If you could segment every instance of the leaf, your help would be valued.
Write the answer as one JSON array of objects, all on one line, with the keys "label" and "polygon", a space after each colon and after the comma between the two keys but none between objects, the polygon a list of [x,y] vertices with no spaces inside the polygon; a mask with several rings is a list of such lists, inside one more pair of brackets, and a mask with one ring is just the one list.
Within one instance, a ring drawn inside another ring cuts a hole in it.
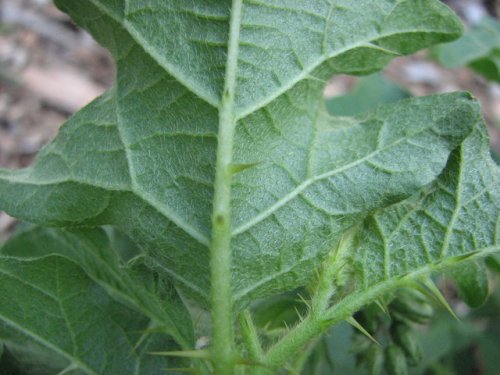
[{"label": "leaf", "polygon": [[[133,348],[143,330],[149,326],[149,319],[112,300],[102,288],[93,281],[74,263],[60,256],[51,255],[41,258],[31,259],[0,256],[0,335],[9,348],[10,340],[15,343],[26,342],[26,346],[12,346],[14,352],[28,352],[32,362],[37,359],[36,355],[44,353],[44,357],[38,357],[40,363],[49,363],[53,366],[60,365],[59,371],[67,369],[68,373],[89,374],[143,374],[160,373],[167,365],[166,359],[151,356],[146,353],[172,344],[166,340],[153,335],[138,349]],[[43,373],[43,366],[39,366],[35,373]],[[48,352],[52,361],[47,361]],[[43,348],[42,352],[37,347]]]},{"label": "leaf", "polygon": [[[305,283],[345,229],[364,217],[369,211],[404,199],[433,181],[445,165],[450,153],[469,133],[478,116],[476,106],[466,94],[417,99],[381,109],[358,119],[332,118],[321,105],[323,82],[334,73],[366,74],[379,70],[393,57],[456,38],[461,32],[461,23],[446,6],[435,0],[401,1],[244,1],[241,18],[235,17],[230,25],[239,38],[228,53],[230,10],[229,1],[194,2],[67,0],[56,3],[113,53],[118,68],[115,87],[81,111],[64,125],[55,141],[41,152],[33,167],[19,171],[0,171],[0,208],[24,220],[50,226],[115,225],[132,238],[152,258],[154,267],[168,275],[190,296],[207,306],[210,281],[210,242],[221,238],[212,234],[214,191],[231,191],[232,231],[231,235],[232,287],[238,307],[254,298],[290,290]],[[215,164],[223,165],[227,157],[232,165],[256,165],[233,176],[231,185],[226,181],[215,182]],[[224,93],[223,84],[234,79],[237,87]],[[217,145],[225,154],[217,158]]]},{"label": "leaf", "polygon": [[488,79],[494,81],[500,82],[500,21],[485,16],[479,24],[473,27],[465,33],[463,37],[454,42],[439,46],[434,49],[434,54],[442,65],[449,68],[453,68],[468,65],[474,70]]},{"label": "leaf", "polygon": [[[499,167],[490,157],[488,137],[484,125],[479,119],[472,134],[452,154],[446,167],[437,180],[409,199],[375,211],[356,227],[349,230],[347,238],[339,244],[325,261],[319,275],[318,290],[312,298],[311,305],[317,307],[301,323],[297,325],[267,353],[266,362],[274,365],[284,363],[282,356],[286,350],[298,352],[307,340],[323,332],[325,326],[331,326],[348,318],[365,306],[406,287],[414,287],[417,281],[424,282],[432,272],[450,268],[464,262],[487,257],[500,251],[498,240],[500,227],[499,205],[500,200]],[[411,305],[405,302],[405,309]],[[475,287],[469,283],[468,288]]]},{"label": "leaf", "polygon": [[62,255],[80,265],[90,278],[104,288],[111,297],[135,310],[139,313],[150,317],[153,323],[158,330],[171,335],[184,347],[189,348],[193,346],[193,333],[189,314],[177,297],[174,292],[162,297],[166,299],[166,303],[160,299],[160,291],[146,285],[137,273],[121,264],[114,250],[110,248],[106,235],[102,230],[94,229],[53,229],[36,227],[32,226],[20,231],[1,248],[2,255],[26,258],[38,258],[54,254]]},{"label": "leaf", "polygon": [[19,365],[6,348],[1,343],[0,356],[0,368],[2,371],[2,375],[23,375],[27,373],[19,370]]},{"label": "leaf", "polygon": [[500,273],[500,254],[493,254],[492,256],[487,258],[485,262],[488,267],[488,268],[497,273]]},{"label": "leaf", "polygon": [[[358,236],[359,245],[353,256],[357,275],[365,293],[370,289],[384,284],[396,286],[408,278],[423,277],[435,270],[445,267],[451,267],[466,259],[476,257],[485,257],[500,250],[498,241],[499,231],[499,211],[500,199],[499,168],[489,157],[489,146],[486,130],[481,124],[452,155],[446,168],[438,179],[425,191],[408,200],[378,211],[366,219],[363,227]],[[464,275],[461,279],[461,288],[471,289],[477,286],[477,281]]]},{"label": "leaf", "polygon": [[307,361],[301,374],[322,375],[330,374],[334,375],[347,374],[354,374],[366,375],[365,370],[355,365],[355,356],[352,350],[353,332],[354,328],[347,323],[343,322],[330,330],[327,335],[321,338],[318,342]]},{"label": "leaf", "polygon": [[300,293],[305,291],[300,290],[296,292],[290,292],[262,300],[260,300],[253,304],[253,320],[257,326],[267,331],[277,330],[279,331],[294,325],[300,320],[300,316],[306,314],[306,304],[300,300]]},{"label": "leaf", "polygon": [[372,109],[380,105],[393,102],[410,97],[409,93],[386,78],[382,74],[378,73],[360,79],[352,91],[348,94],[332,97],[326,100],[326,107],[331,114],[341,116],[354,116]]},{"label": "leaf", "polygon": [[460,298],[472,308],[476,308],[482,305],[486,300],[488,296],[488,279],[486,269],[484,263],[480,263],[476,261],[470,261],[458,265],[450,270],[450,274],[454,280],[457,286]]}]

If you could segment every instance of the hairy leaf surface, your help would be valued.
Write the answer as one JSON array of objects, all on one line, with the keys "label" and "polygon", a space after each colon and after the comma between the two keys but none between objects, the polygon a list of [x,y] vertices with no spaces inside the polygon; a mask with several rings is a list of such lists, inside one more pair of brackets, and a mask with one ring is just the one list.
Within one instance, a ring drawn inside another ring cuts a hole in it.
[{"label": "hairy leaf surface", "polygon": [[[329,117],[321,104],[324,81],[334,73],[365,74],[381,69],[391,58],[458,37],[462,26],[448,8],[434,0],[390,1],[247,1],[243,2],[242,18],[235,21],[240,31],[237,71],[227,73],[236,75],[237,84],[232,116],[238,120],[234,140],[233,162],[239,173],[233,176],[232,217],[233,289],[238,302],[296,287],[308,280],[324,254],[332,248],[344,230],[373,210],[404,199],[434,180],[445,165],[449,154],[469,134],[476,117],[473,101],[461,94],[403,102],[355,119]],[[219,113],[225,75],[230,14],[230,1],[187,2],[183,1],[64,0],[56,3],[113,53],[118,68],[115,87],[66,122],[55,141],[42,151],[33,167],[20,171],[0,171],[0,207],[13,215],[32,222],[58,226],[114,224],[122,229],[146,251],[156,268],[167,273],[192,296],[206,302],[209,291],[209,249]]]},{"label": "hairy leaf surface", "polygon": [[[39,364],[33,367],[33,374],[65,373],[94,375],[101,374],[148,374],[159,373],[169,366],[163,357],[152,356],[147,353],[163,348],[170,344],[165,339],[151,334],[140,343],[139,338],[149,326],[150,319],[112,300],[106,292],[92,280],[74,263],[60,256],[52,255],[40,258],[30,258],[0,257],[0,336],[11,350],[21,358],[28,355],[28,361]],[[9,346],[11,341],[16,344]]]},{"label": "hairy leaf surface", "polygon": [[[451,266],[470,257],[483,257],[500,250],[498,239],[500,232],[500,198],[499,167],[491,160],[486,129],[479,123],[472,135],[452,154],[447,166],[441,175],[429,188],[408,200],[378,211],[365,220],[363,228],[358,234],[359,248],[352,254],[363,289],[382,284],[397,284],[399,280],[408,276],[424,276],[437,269]],[[465,298],[473,305],[479,305],[484,298],[484,276],[477,276],[476,282],[462,280],[468,288],[481,285],[475,297]],[[464,273],[462,279],[469,277]]]},{"label": "hairy leaf surface", "polygon": [[130,265],[124,263],[111,246],[103,230],[91,229],[65,229],[45,228],[32,226],[21,230],[0,249],[2,255],[20,258],[38,258],[50,255],[60,255],[77,263],[91,279],[105,289],[111,297],[151,319],[150,328],[169,334],[185,347],[191,347],[193,334],[189,314],[185,309],[174,291],[164,287],[164,282],[149,272],[145,278],[141,261],[144,255],[138,254],[129,261]]}]

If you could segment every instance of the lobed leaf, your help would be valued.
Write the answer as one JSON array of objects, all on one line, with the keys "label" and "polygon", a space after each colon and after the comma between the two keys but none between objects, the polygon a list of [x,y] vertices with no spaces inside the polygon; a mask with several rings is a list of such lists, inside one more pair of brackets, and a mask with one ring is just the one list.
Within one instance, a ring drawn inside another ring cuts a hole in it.
[{"label": "lobed leaf", "polygon": [[[447,166],[439,178],[424,191],[407,200],[376,212],[365,220],[362,230],[358,234],[359,245],[352,258],[363,289],[369,289],[380,284],[390,284],[397,285],[403,278],[424,276],[436,269],[451,267],[469,258],[484,257],[500,250],[498,241],[500,226],[499,205],[500,199],[499,168],[490,157],[487,133],[483,125],[479,124],[474,131],[451,156]],[[482,284],[481,296],[477,295],[475,299],[470,298],[471,303],[477,305],[484,297],[484,279],[481,275],[476,279],[461,275],[461,290]]]},{"label": "lobed leaf", "polygon": [[[313,295],[311,313],[269,351],[265,360],[277,367],[287,362],[286,353],[297,351],[309,340],[323,332],[325,328],[349,319],[364,306],[390,295],[401,287],[414,287],[416,281],[425,282],[432,272],[464,265],[468,261],[487,257],[500,251],[498,240],[500,224],[499,205],[500,199],[499,168],[491,158],[487,133],[479,115],[474,130],[458,148],[453,151],[447,165],[438,178],[426,187],[406,200],[375,210],[358,225],[347,231],[343,239],[326,260],[320,272],[316,287],[318,292]],[[472,287],[481,286],[480,294],[467,300],[472,304],[481,303],[485,292],[481,277],[468,279],[464,276],[460,281],[465,297],[470,297]]]},{"label": "lobed leaf", "polygon": [[[471,100],[461,95],[416,100],[354,120],[330,118],[320,104],[324,80],[335,73],[364,74],[379,70],[393,57],[459,36],[462,26],[447,7],[434,0],[404,1],[381,0],[377,1],[250,1],[244,2],[239,44],[236,92],[233,113],[238,122],[234,139],[233,165],[251,165],[233,177],[232,215],[233,219],[233,287],[236,300],[243,304],[254,298],[293,288],[306,282],[323,256],[338,240],[341,233],[370,210],[401,200],[432,181],[445,165],[449,153],[471,131]],[[206,302],[209,292],[209,250],[219,109],[224,78],[230,11],[229,1],[190,2],[69,0],[56,3],[113,53],[118,68],[115,87],[74,116],[64,125],[55,141],[41,152],[34,166],[23,171],[0,171],[0,207],[11,214],[37,224],[62,226],[113,224],[126,232],[149,254],[155,267],[169,275],[192,296]]]}]

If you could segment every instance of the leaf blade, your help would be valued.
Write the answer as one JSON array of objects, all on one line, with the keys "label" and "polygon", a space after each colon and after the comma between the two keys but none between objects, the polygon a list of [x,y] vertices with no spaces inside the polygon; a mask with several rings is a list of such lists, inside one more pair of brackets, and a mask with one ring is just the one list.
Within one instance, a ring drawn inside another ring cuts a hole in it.
[{"label": "leaf blade", "polygon": [[95,229],[52,229],[33,226],[29,226],[14,235],[0,250],[2,255],[14,257],[21,259],[37,259],[52,255],[58,255],[78,264],[87,275],[107,292],[110,297],[136,311],[149,317],[158,330],[173,337],[183,347],[190,348],[194,345],[192,329],[188,311],[183,306],[175,292],[168,295],[164,295],[162,300],[157,292],[148,287],[134,271],[124,265],[110,245],[103,231]]},{"label": "leaf blade", "polygon": [[[54,143],[43,151],[34,167],[21,172],[0,171],[0,207],[28,221],[49,225],[115,225],[132,237],[153,260],[154,267],[169,275],[192,296],[206,304],[208,299],[211,223],[219,112],[207,98],[208,92],[222,94],[219,62],[226,59],[223,43],[229,20],[226,16],[229,9],[224,2],[196,3],[145,1],[131,3],[71,0],[57,3],[112,52],[117,62],[117,86],[67,123]],[[363,205],[362,198],[336,199],[338,207],[325,205],[327,190],[321,183],[342,173],[343,162],[326,150],[344,146],[344,157],[355,140],[346,138],[344,143],[319,139],[332,127],[350,124],[345,120],[326,120],[320,105],[323,80],[334,73],[364,74],[381,68],[394,56],[458,36],[462,27],[448,8],[434,0],[354,2],[332,1],[329,5],[322,2],[268,2],[248,1],[244,3],[238,61],[235,117],[239,119],[235,139],[234,165],[256,165],[238,173],[233,180],[233,241],[235,245],[234,292],[244,304],[252,297],[281,291],[303,282],[337,238],[337,234],[357,220],[356,214],[404,198],[432,179],[446,159],[448,146],[441,148],[435,164],[406,186],[407,193],[396,187],[388,194],[379,193],[382,183],[373,187],[374,205]],[[267,193],[254,184],[240,185],[254,173],[257,183],[275,177],[275,186]],[[278,34],[264,38],[266,25],[281,28],[290,40],[283,47]],[[193,52],[181,56],[172,46],[197,35],[203,43],[190,40],[186,48]],[[152,24],[165,31],[169,20],[187,33],[154,33]],[[192,74],[190,84],[169,68],[168,64]],[[284,209],[292,231],[282,230],[280,220]],[[286,75],[273,81],[268,79],[279,66]],[[309,59],[301,68],[289,59],[295,53],[298,60]],[[314,238],[298,239],[298,233],[316,233]],[[368,180],[362,179],[350,186],[371,186]],[[258,228],[255,239],[241,231]],[[256,262],[267,261],[268,269],[259,271]],[[286,236],[292,237],[293,252],[285,246]],[[340,213],[350,216],[340,225],[336,223]],[[272,143],[256,138],[271,134]],[[304,187],[294,191],[288,187],[302,183]],[[309,180],[303,173],[318,177],[318,181]],[[273,222],[268,228],[260,228],[258,224]],[[348,205],[357,205],[353,212],[349,212]],[[200,74],[205,67],[212,73]],[[275,118],[282,123],[275,127]],[[261,164],[262,155],[268,163]],[[286,128],[284,118],[291,123]]]},{"label": "leaf blade", "polygon": [[500,250],[498,242],[499,200],[500,195],[498,166],[492,161],[489,152],[487,134],[484,126],[478,126],[459,149],[455,150],[440,178],[422,195],[380,211],[376,213],[365,222],[365,226],[358,236],[363,239],[354,258],[364,288],[387,280],[403,278],[419,269],[432,271],[433,267],[439,268],[443,263],[450,267],[469,258],[487,256]]},{"label": "leaf blade", "polygon": [[[110,303],[103,291],[96,287],[75,264],[59,256],[50,256],[34,260],[30,260],[6,257],[0,259],[2,298],[0,305],[0,320],[16,331],[25,335],[77,367],[83,373],[94,375],[106,372],[132,374],[134,369],[140,369],[142,360],[149,367],[150,359],[134,354],[132,342],[134,330],[139,330],[144,325],[144,320],[114,304]],[[159,360],[155,365],[159,370],[166,364]],[[14,294],[25,298],[15,298],[16,303],[12,304]],[[44,319],[39,319],[41,313]]]}]

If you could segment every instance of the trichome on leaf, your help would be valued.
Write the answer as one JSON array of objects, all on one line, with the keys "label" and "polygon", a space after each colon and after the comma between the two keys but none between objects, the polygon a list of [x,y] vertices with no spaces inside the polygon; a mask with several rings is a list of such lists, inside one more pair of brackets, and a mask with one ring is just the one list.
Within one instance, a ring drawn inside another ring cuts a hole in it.
[{"label": "trichome on leaf", "polygon": [[[64,123],[56,139],[41,151],[32,167],[17,171],[0,170],[0,209],[34,225],[23,229],[3,247],[0,262],[0,338],[12,355],[26,360],[30,373],[156,374],[168,367],[221,375],[273,373],[284,366],[292,366],[294,353],[331,326],[348,318],[365,306],[437,271],[498,252],[499,171],[488,155],[488,141],[477,102],[465,92],[402,100],[355,117],[336,117],[327,113],[322,96],[324,82],[333,74],[365,75],[382,69],[392,58],[458,38],[463,28],[454,13],[437,0],[319,1],[254,1],[56,0],[56,4],[114,55],[117,70],[115,86]],[[257,300],[301,287],[305,288],[304,316],[277,340],[255,325],[247,310],[241,329],[235,329],[238,315]],[[208,362],[193,354],[197,337],[212,335]],[[136,246],[124,249],[108,234],[115,231],[126,234]],[[192,359],[152,356],[151,352],[179,352]],[[211,327],[198,322],[202,310],[212,312]],[[388,358],[397,366],[394,349]],[[296,361],[296,373],[306,361]]]}]

